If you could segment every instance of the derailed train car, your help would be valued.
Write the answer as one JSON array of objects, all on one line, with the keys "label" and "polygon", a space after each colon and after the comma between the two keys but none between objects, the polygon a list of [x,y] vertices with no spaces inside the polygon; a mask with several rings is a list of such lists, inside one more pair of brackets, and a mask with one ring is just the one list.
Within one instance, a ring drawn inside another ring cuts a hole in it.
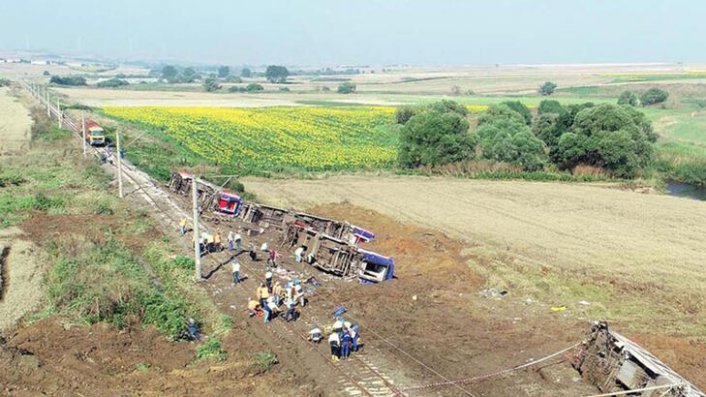
[{"label": "derailed train car", "polygon": [[[202,213],[211,212],[217,216],[214,221],[237,219],[256,225],[261,231],[269,228],[283,232],[284,236],[282,244],[291,249],[302,246],[306,247],[305,260],[313,266],[325,272],[342,277],[359,277],[363,282],[376,283],[392,279],[394,275],[394,263],[392,258],[359,248],[358,244],[373,240],[376,236],[372,232],[352,224],[310,214],[262,204],[244,201],[237,193],[231,192],[202,179],[198,179],[197,201]],[[193,183],[193,175],[183,172],[174,172],[167,187],[177,194],[189,197]]]},{"label": "derailed train car", "polygon": [[391,280],[394,276],[394,262],[392,258],[362,249],[347,241],[325,234],[305,225],[295,222],[288,225],[282,245],[290,249],[297,247],[304,247],[303,260],[322,271],[341,277],[358,277],[362,282],[375,283]]},{"label": "derailed train car", "polygon": [[628,390],[630,396],[653,397],[661,396],[670,397],[706,397],[706,395],[646,350],[631,340],[610,329],[604,321],[593,326],[589,335],[582,345],[573,366],[581,373],[585,381],[596,386],[602,393],[618,393],[625,394]]}]

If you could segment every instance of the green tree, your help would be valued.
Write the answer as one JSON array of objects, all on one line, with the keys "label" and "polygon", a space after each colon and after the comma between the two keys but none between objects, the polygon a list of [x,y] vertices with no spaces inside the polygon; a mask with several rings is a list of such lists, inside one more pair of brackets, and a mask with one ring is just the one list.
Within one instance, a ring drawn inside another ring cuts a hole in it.
[{"label": "green tree", "polygon": [[348,82],[345,82],[338,86],[337,91],[339,93],[345,94],[354,93],[356,92],[356,84]]},{"label": "green tree", "polygon": [[178,73],[177,69],[173,66],[171,65],[167,65],[162,68],[161,74],[162,78],[163,78],[168,81],[173,81],[176,77]]},{"label": "green tree", "polygon": [[551,100],[545,99],[540,102],[536,112],[539,114],[553,113],[559,115],[566,113],[568,111],[556,100]]},{"label": "green tree", "polygon": [[208,92],[213,92],[218,90],[222,87],[221,86],[215,77],[209,77],[204,80],[203,85],[204,90]]},{"label": "green tree", "polygon": [[64,77],[55,75],[50,78],[50,83],[59,85],[76,86],[83,86],[87,85],[86,79],[84,77],[76,76],[66,76]]},{"label": "green tree", "polygon": [[129,85],[129,82],[127,80],[115,78],[112,78],[112,79],[101,81],[96,84],[97,87],[106,88],[112,88]]},{"label": "green tree", "polygon": [[261,85],[256,83],[251,83],[246,86],[245,90],[248,92],[263,91],[264,89],[265,88]]},{"label": "green tree", "polygon": [[398,155],[398,162],[405,167],[417,167],[423,165],[436,165],[452,163],[467,160],[473,158],[477,140],[475,136],[468,133],[469,124],[465,118],[454,112],[448,112],[444,113],[427,110],[413,116],[409,119],[400,132],[400,143]]},{"label": "green tree", "polygon": [[192,83],[198,78],[199,78],[198,74],[195,69],[191,67],[186,67],[188,68],[183,69],[176,81],[183,83]]},{"label": "green tree", "polygon": [[241,69],[240,76],[244,78],[250,78],[252,74],[251,70],[249,68],[245,67]]},{"label": "green tree", "polygon": [[530,109],[520,101],[505,101],[500,103],[507,106],[511,109],[521,115],[524,119],[526,124],[530,125],[532,121],[532,115]]},{"label": "green tree", "polygon": [[403,125],[407,123],[408,120],[416,114],[420,112],[419,108],[414,107],[410,106],[401,106],[396,109],[395,116],[396,122]]},{"label": "green tree", "polygon": [[640,105],[640,100],[637,94],[633,91],[629,90],[624,90],[621,94],[618,99],[617,104],[620,105],[627,105],[635,107]]},{"label": "green tree", "polygon": [[542,141],[536,137],[525,123],[523,118],[507,115],[503,117],[496,117],[480,125],[476,131],[481,143],[483,157],[487,159],[519,165],[526,171],[542,170],[547,161],[547,157]]},{"label": "green tree", "polygon": [[221,78],[225,78],[229,76],[230,74],[230,69],[229,67],[224,65],[225,66],[220,66],[218,70],[218,77]]},{"label": "green tree", "polygon": [[479,126],[488,123],[492,123],[499,120],[512,119],[520,123],[524,124],[525,120],[523,116],[517,112],[513,110],[508,106],[504,104],[497,105],[491,106],[487,110],[479,116]]},{"label": "green tree", "polygon": [[435,102],[428,105],[427,108],[429,110],[442,113],[449,112],[453,112],[458,114],[463,117],[468,116],[468,109],[463,105],[451,100],[440,100],[442,101]]},{"label": "green tree", "polygon": [[265,76],[268,81],[272,83],[284,83],[289,75],[289,72],[286,67],[282,66],[274,65],[269,65],[266,70]]},{"label": "green tree", "polygon": [[579,164],[585,164],[602,167],[612,171],[618,177],[634,177],[640,169],[649,165],[652,160],[654,150],[652,144],[657,138],[648,119],[640,112],[630,107],[607,104],[601,104],[594,107],[585,108],[576,114],[571,130],[560,136],[556,151],[556,159],[562,168],[570,169]]},{"label": "green tree", "polygon": [[657,88],[650,88],[641,95],[640,99],[643,105],[647,106],[664,102],[668,98],[669,94],[667,91]]},{"label": "green tree", "polygon": [[547,81],[539,87],[538,92],[542,95],[544,96],[548,96],[552,95],[557,87],[557,84],[553,82],[549,81]]}]

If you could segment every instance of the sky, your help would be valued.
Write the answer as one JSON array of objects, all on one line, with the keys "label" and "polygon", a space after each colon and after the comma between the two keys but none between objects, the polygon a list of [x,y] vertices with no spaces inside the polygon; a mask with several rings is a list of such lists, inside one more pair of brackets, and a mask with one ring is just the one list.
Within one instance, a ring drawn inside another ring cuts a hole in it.
[{"label": "sky", "polygon": [[702,0],[419,0],[260,0],[0,0],[0,50],[37,50],[133,59],[171,59],[194,62],[245,65],[283,64],[304,66],[405,64],[422,66],[652,62],[706,63],[706,1]]}]

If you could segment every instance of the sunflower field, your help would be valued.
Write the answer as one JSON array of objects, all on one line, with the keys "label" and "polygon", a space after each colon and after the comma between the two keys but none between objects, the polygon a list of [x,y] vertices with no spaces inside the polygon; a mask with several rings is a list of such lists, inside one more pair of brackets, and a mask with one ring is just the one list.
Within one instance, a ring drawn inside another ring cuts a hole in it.
[{"label": "sunflower field", "polygon": [[386,168],[392,166],[396,161],[398,138],[393,118],[395,109],[391,107],[280,107],[258,108],[168,107],[107,107],[102,110],[107,116],[149,127],[164,134],[191,152],[216,164],[246,172],[297,170],[313,171]]}]

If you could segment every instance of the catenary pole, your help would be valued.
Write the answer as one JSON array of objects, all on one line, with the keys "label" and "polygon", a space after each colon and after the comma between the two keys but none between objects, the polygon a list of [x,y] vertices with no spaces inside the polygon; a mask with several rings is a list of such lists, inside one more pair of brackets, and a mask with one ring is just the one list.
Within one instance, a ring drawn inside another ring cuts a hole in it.
[{"label": "catenary pole", "polygon": [[197,180],[196,175],[192,175],[192,199],[193,221],[194,251],[195,273],[195,281],[202,281],[200,244],[199,223],[198,203]]},{"label": "catenary pole", "polygon": [[122,162],[120,150],[120,132],[118,129],[116,132],[117,163],[118,171],[118,179],[119,197],[124,198],[123,186],[122,169]]},{"label": "catenary pole", "polygon": [[57,113],[58,127],[61,128],[62,128],[62,122],[61,111],[60,100],[61,99],[57,98]]},{"label": "catenary pole", "polygon": [[83,154],[85,158],[87,154],[86,129],[85,120],[85,114],[83,111],[81,114],[81,126],[82,130],[83,146]]}]

